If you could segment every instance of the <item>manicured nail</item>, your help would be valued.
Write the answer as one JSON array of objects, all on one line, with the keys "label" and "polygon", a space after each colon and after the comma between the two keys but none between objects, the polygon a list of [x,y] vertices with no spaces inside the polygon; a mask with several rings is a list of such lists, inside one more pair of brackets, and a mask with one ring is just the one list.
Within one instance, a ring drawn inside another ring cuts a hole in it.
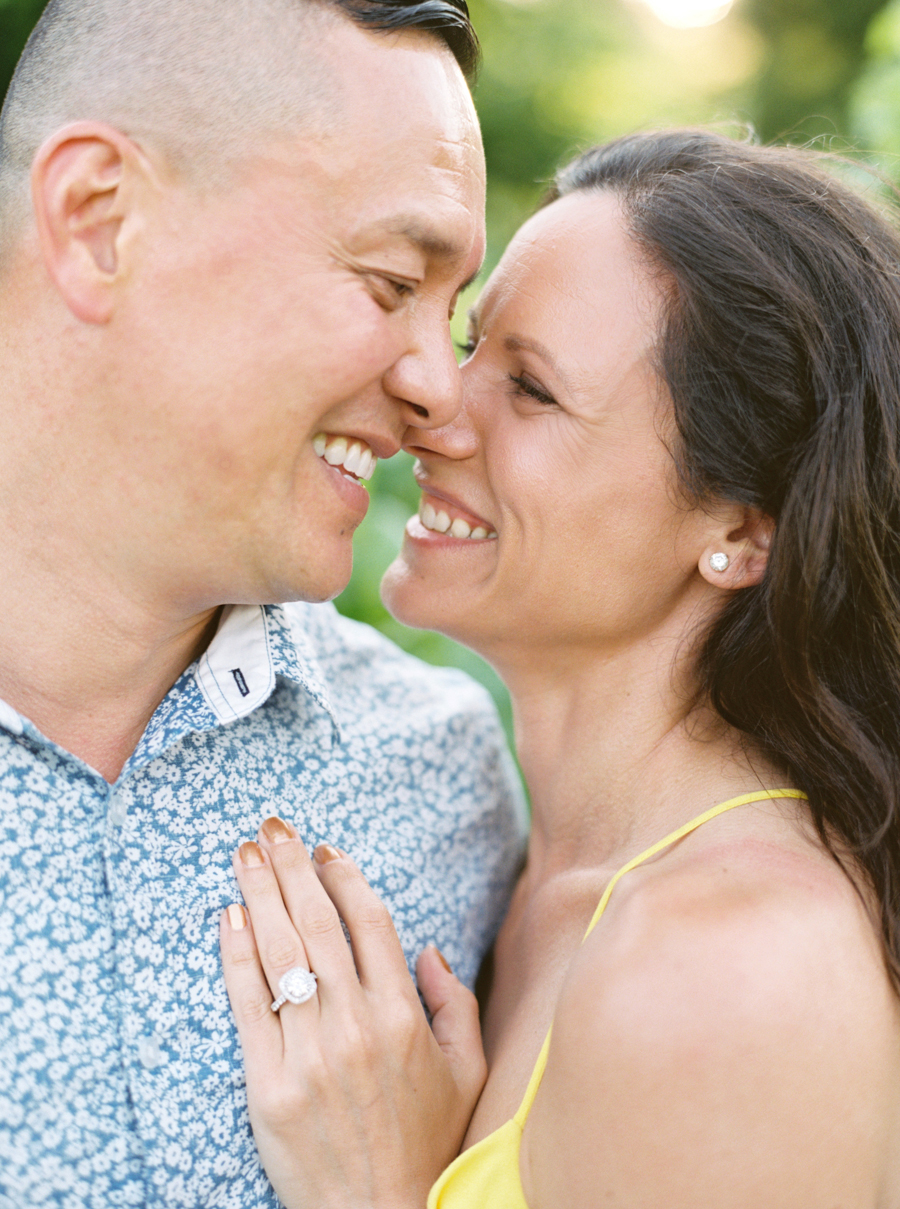
[{"label": "manicured nail", "polygon": [[239,931],[245,929],[247,922],[247,918],[243,906],[236,904],[232,904],[227,909],[227,915],[230,927],[234,931]]},{"label": "manicured nail", "polygon": [[261,830],[266,839],[273,844],[279,844],[295,838],[295,833],[288,823],[276,816],[267,819],[261,826]]},{"label": "manicured nail", "polygon": [[442,953],[436,945],[432,944],[431,947],[433,948],[436,955],[443,966],[448,973],[452,973],[451,967]]},{"label": "manicured nail", "polygon": [[318,845],[315,850],[314,855],[316,862],[320,864],[325,864],[335,860],[340,859],[343,854],[336,848],[330,844],[324,843]]},{"label": "manicured nail", "polygon": [[245,866],[252,867],[263,865],[265,863],[262,851],[256,843],[252,841],[248,841],[241,845],[239,849],[239,855],[242,862]]}]

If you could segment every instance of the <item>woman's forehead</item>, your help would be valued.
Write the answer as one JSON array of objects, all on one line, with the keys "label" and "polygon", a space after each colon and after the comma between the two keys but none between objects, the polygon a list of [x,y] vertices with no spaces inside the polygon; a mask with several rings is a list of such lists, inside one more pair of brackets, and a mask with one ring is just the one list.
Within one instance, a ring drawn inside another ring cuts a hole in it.
[{"label": "woman's forehead", "polygon": [[532,216],[514,237],[473,310],[479,326],[502,313],[505,322],[529,328],[521,334],[568,347],[570,357],[594,359],[594,355],[650,347],[655,342],[662,296],[657,276],[646,263],[625,224],[618,199],[611,192],[579,191],[552,203]]}]

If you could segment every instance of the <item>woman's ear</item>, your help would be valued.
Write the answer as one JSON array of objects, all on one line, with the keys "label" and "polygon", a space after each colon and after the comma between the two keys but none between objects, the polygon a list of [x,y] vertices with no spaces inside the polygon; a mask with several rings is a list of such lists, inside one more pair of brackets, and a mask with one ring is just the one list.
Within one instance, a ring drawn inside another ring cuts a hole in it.
[{"label": "woman's ear", "polygon": [[700,574],[711,584],[731,591],[757,585],[764,577],[774,529],[773,519],[756,508],[739,507],[719,526],[719,533],[702,553],[699,563]]},{"label": "woman's ear", "polygon": [[137,196],[134,180],[146,174],[147,163],[135,144],[116,129],[97,122],[81,122],[68,125],[49,138],[38,151],[32,166],[31,181],[35,218],[45,265],[67,306],[76,317],[86,323],[101,324],[108,322],[114,305],[116,285],[122,278],[123,226],[132,218]]}]

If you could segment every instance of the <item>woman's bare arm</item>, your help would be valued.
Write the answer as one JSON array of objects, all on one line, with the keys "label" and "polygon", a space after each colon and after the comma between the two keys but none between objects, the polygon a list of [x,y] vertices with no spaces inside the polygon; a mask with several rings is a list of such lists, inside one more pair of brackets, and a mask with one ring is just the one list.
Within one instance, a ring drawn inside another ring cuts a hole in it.
[{"label": "woman's bare arm", "polygon": [[877,936],[852,887],[836,868],[822,876],[793,876],[781,867],[770,885],[728,869],[643,891],[601,935],[594,933],[573,964],[558,1007],[546,1073],[524,1133],[521,1157],[522,1182],[530,1209],[842,1209],[870,1209],[886,1203],[881,1194],[892,1160],[888,1145],[898,1110],[897,1004],[884,970]]}]

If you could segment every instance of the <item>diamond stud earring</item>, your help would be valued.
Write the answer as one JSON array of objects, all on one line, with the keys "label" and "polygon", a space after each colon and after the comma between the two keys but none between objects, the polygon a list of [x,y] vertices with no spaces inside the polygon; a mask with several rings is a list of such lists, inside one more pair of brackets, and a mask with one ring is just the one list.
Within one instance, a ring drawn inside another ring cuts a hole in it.
[{"label": "diamond stud earring", "polygon": [[730,561],[727,555],[722,552],[716,552],[709,556],[709,563],[712,569],[717,572],[723,572],[728,568]]}]

